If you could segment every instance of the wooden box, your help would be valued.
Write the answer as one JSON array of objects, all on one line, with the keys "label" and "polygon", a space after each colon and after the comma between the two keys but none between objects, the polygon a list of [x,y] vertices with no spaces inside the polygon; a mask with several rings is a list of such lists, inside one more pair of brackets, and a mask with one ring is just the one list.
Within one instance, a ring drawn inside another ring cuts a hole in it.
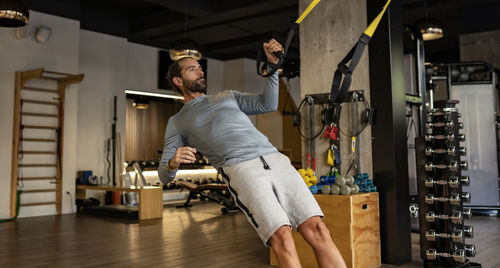
[{"label": "wooden box", "polygon": [[[325,216],[323,220],[330,231],[334,242],[342,255],[348,267],[360,268],[375,267],[381,266],[380,243],[379,206],[378,193],[360,193],[362,194],[349,195],[345,196],[339,195],[314,195]],[[319,267],[316,261],[312,248],[309,246],[298,232],[292,231],[298,254],[303,267]],[[271,249],[271,265],[278,265],[277,260]]]}]

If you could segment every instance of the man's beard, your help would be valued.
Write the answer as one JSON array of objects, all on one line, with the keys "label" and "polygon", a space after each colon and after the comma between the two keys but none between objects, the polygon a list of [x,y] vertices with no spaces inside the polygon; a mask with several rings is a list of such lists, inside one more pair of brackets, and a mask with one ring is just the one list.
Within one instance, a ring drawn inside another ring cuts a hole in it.
[{"label": "man's beard", "polygon": [[191,84],[185,83],[186,85],[186,90],[192,93],[202,93],[206,94],[207,90],[207,84],[206,79],[205,77],[201,77],[191,82]]}]

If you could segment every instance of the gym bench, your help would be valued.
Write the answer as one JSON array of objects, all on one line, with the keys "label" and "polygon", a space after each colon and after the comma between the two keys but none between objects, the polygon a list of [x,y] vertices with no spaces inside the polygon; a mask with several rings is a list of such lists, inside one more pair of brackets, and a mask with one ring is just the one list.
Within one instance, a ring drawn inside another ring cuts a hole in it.
[{"label": "gym bench", "polygon": [[199,185],[185,181],[181,181],[176,183],[182,187],[181,192],[184,188],[190,191],[188,198],[184,204],[176,206],[178,208],[185,208],[193,206],[190,203],[192,199],[199,195],[201,200],[209,199],[210,200],[218,203],[224,207],[220,209],[223,214],[228,214],[229,212],[233,212],[240,211],[236,204],[229,192],[229,187],[225,184],[207,184]]}]

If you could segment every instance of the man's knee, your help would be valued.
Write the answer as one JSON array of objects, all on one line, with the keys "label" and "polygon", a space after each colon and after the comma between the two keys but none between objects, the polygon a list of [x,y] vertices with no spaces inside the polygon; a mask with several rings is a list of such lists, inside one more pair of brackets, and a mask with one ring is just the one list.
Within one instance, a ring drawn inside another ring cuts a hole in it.
[{"label": "man's knee", "polygon": [[294,249],[294,243],[290,227],[285,225],[284,225],[274,232],[270,239],[271,247],[277,249],[277,248],[285,250],[290,250]]},{"label": "man's knee", "polygon": [[298,229],[301,234],[309,241],[316,241],[320,242],[329,241],[331,240],[331,236],[329,231],[325,224],[323,222],[319,217],[312,217],[300,225]]}]

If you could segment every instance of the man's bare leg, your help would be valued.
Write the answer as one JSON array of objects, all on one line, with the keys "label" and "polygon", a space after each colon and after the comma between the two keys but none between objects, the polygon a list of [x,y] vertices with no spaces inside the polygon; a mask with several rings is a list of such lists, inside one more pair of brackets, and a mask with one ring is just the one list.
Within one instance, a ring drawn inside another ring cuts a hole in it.
[{"label": "man's bare leg", "polygon": [[278,260],[280,267],[288,268],[292,268],[301,267],[301,266],[295,246],[293,238],[291,234],[291,227],[284,225],[279,228],[270,238],[271,247]]},{"label": "man's bare leg", "polygon": [[338,268],[342,268],[347,267],[345,263],[342,256],[332,240],[330,233],[326,226],[323,222],[320,217],[316,216],[307,220],[298,227],[298,230],[306,241],[311,245],[315,254],[318,263],[321,268],[332,267]]}]

